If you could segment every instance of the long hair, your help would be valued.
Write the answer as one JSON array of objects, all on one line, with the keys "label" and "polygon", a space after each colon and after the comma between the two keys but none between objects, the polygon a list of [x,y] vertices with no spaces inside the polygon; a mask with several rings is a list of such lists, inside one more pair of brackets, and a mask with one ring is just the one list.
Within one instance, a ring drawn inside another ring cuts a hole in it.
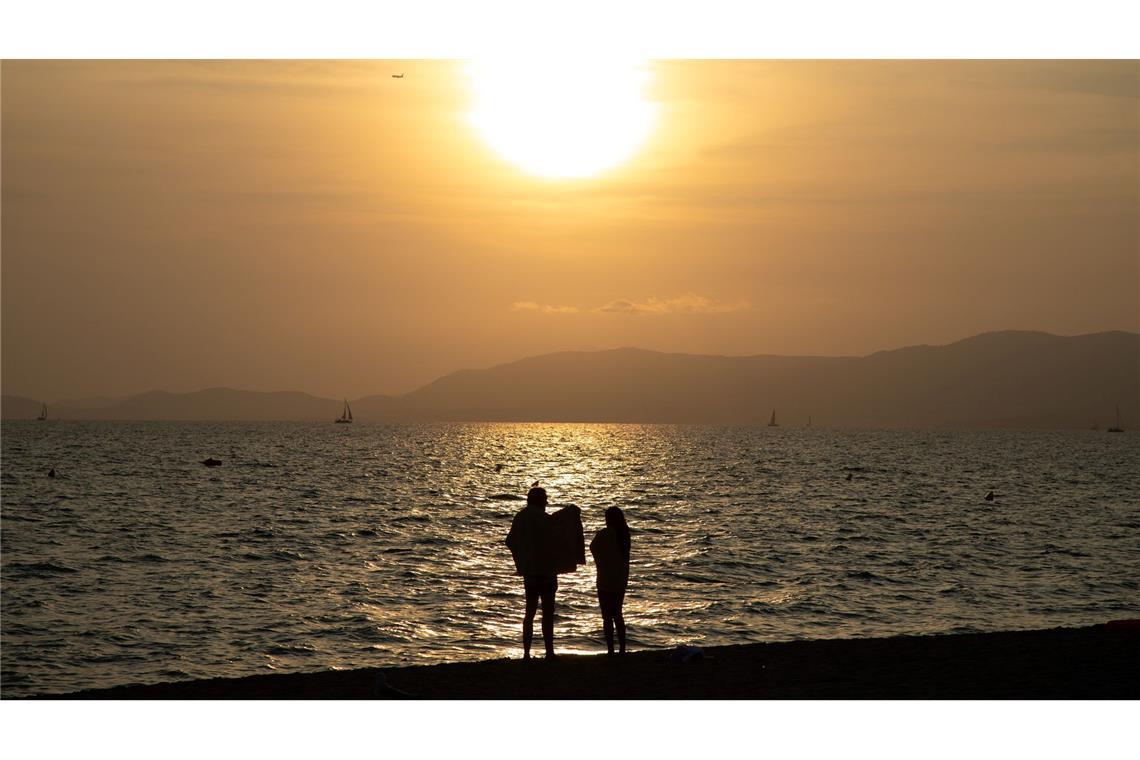
[{"label": "long hair", "polygon": [[613,530],[617,536],[619,545],[623,555],[627,562],[630,556],[631,542],[631,537],[629,528],[625,520],[624,512],[617,506],[606,509],[605,514],[605,519],[607,527]]}]

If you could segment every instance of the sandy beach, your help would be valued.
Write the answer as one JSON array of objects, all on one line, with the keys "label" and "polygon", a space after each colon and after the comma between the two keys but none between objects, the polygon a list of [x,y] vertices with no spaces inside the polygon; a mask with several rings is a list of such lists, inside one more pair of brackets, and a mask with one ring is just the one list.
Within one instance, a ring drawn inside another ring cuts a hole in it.
[{"label": "sandy beach", "polygon": [[682,661],[675,650],[639,651],[623,656],[563,655],[552,661],[510,659],[396,668],[266,675],[90,690],[44,698],[83,699],[346,699],[403,698],[442,699],[1136,699],[1140,694],[1140,621],[1118,621],[1091,627],[993,633],[782,642],[707,648],[700,657]]}]

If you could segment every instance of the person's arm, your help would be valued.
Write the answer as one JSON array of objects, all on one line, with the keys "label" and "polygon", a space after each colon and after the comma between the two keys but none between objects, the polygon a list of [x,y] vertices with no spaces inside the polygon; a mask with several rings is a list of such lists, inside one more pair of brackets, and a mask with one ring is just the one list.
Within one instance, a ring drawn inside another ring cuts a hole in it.
[{"label": "person's arm", "polygon": [[519,537],[518,516],[516,515],[512,522],[510,530],[505,540],[506,545],[513,550],[516,548]]}]

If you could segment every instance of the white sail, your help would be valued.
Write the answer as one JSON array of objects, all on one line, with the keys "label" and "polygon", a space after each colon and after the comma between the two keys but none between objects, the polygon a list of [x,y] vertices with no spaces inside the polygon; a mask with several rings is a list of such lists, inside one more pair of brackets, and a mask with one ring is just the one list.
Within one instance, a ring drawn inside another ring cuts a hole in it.
[{"label": "white sail", "polygon": [[1108,428],[1106,432],[1116,433],[1123,432],[1120,422],[1119,407],[1119,403],[1116,406],[1116,422],[1115,426]]}]

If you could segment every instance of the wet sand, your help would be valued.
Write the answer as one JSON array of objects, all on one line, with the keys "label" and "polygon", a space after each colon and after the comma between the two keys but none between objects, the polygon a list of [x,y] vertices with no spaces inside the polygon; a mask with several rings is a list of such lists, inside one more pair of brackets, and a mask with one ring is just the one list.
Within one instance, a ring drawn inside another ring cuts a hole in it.
[{"label": "wet sand", "polygon": [[1140,697],[1140,621],[1121,621],[1092,627],[996,633],[783,642],[706,648],[701,658],[681,663],[675,650],[641,651],[618,657],[566,655],[552,661],[509,659],[410,667],[268,675],[92,690],[53,697],[69,699],[358,699],[387,698],[470,699],[1135,699]]}]

